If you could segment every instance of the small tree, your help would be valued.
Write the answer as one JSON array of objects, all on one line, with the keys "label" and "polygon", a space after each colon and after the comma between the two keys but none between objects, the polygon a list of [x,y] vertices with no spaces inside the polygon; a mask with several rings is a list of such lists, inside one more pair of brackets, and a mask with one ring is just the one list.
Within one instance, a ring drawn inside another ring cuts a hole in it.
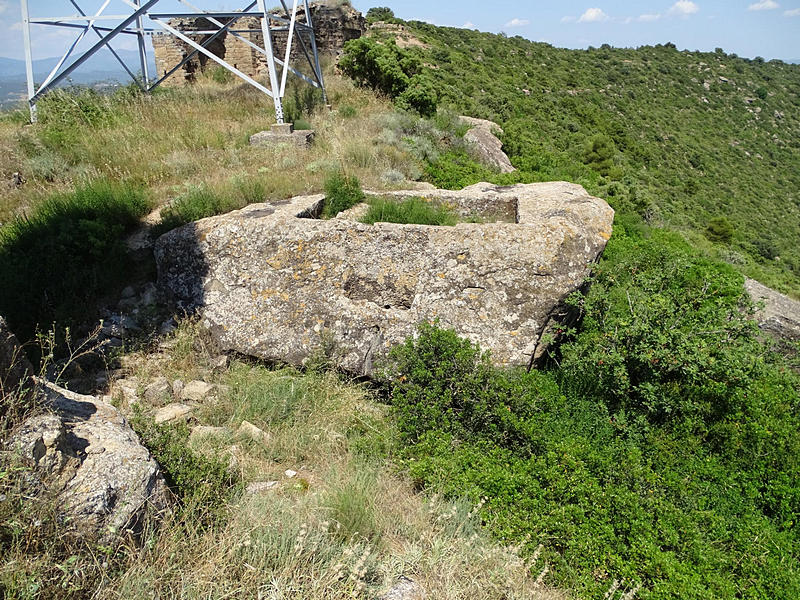
[{"label": "small tree", "polygon": [[716,217],[709,221],[705,234],[708,239],[713,242],[724,243],[729,243],[733,237],[734,231],[734,227],[726,217]]},{"label": "small tree", "polygon": [[390,8],[386,7],[374,7],[369,9],[367,13],[366,18],[369,23],[373,23],[379,21],[385,21],[385,22],[393,20],[395,16],[393,12]]}]

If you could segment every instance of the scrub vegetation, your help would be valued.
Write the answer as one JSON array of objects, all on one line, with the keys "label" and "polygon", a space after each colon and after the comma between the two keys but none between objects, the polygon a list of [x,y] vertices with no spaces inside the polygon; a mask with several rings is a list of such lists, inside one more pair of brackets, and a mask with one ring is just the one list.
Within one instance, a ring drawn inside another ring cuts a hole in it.
[{"label": "scrub vegetation", "polygon": [[[311,94],[291,89],[287,112],[318,132],[314,148],[251,148],[247,138],[274,120],[262,96],[212,73],[193,87],[162,90],[148,98],[127,87],[108,97],[83,90],[54,94],[41,104],[39,124],[28,126],[21,111],[1,115],[0,174],[20,173],[26,183],[0,193],[0,312],[25,342],[39,332],[92,322],[106,295],[114,296],[132,268],[148,273],[152,264],[133,263],[123,241],[143,218],[159,232],[246,204],[324,192],[327,218],[370,198],[366,221],[451,224],[451,216],[421,199],[396,204],[362,192],[411,188],[417,180],[457,189],[483,180],[503,184],[567,179],[608,200],[617,211],[614,233],[587,286],[568,300],[580,319],[561,329],[539,369],[529,372],[497,369],[479,347],[431,323],[395,350],[377,383],[359,383],[329,369],[324,352],[305,372],[233,357],[224,369],[212,367],[215,351],[196,320],[183,319],[175,333],[123,348],[111,377],[206,379],[220,390],[217,399],[198,408],[191,424],[214,428],[200,438],[185,425],[159,424],[115,398],[165,472],[176,502],[172,517],[119,546],[99,546],[70,529],[46,494],[32,499],[25,486],[27,468],[9,451],[0,454],[0,596],[11,598],[375,598],[406,574],[437,599],[724,599],[793,600],[800,596],[800,365],[763,338],[752,319],[755,308],[742,288],[745,274],[800,298],[800,68],[716,53],[680,52],[671,44],[633,49],[566,50],[507,36],[400,21],[382,7],[369,16],[399,26],[422,43],[402,48],[390,42],[391,28],[347,46],[342,65],[353,80],[327,73],[332,112]],[[467,151],[457,114],[495,120],[517,173],[501,175],[475,162]],[[16,424],[18,397],[5,397],[2,436]],[[250,439],[238,429],[245,420],[264,431],[267,441]],[[276,481],[265,493],[247,486]]]},{"label": "scrub vegetation", "polygon": [[459,188],[484,180],[505,183],[562,180],[580,183],[592,193],[607,200],[618,212],[639,214],[652,225],[678,231],[698,249],[775,288],[800,298],[800,143],[800,67],[778,61],[751,60],[724,53],[678,51],[672,43],[624,50],[607,46],[585,50],[568,50],[513,37],[390,19],[421,43],[402,49],[392,44],[393,31],[376,30],[371,39],[350,43],[343,61],[361,59],[362,70],[351,69],[354,79],[393,96],[382,84],[384,74],[397,73],[408,63],[425,65],[415,76],[431,81],[439,107],[474,117],[494,120],[504,129],[502,140],[517,173],[501,176],[471,161],[462,147],[444,145],[426,168],[426,179],[440,187]]}]

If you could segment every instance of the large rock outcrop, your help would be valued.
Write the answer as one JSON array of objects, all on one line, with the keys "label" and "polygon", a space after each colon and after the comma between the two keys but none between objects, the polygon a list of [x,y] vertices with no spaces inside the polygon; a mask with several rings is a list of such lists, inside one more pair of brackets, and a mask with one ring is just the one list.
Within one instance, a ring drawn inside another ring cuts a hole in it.
[{"label": "large rock outcrop", "polygon": [[461,116],[459,121],[471,127],[464,136],[471,152],[478,161],[502,173],[511,173],[516,171],[503,149],[501,140],[496,136],[495,132],[502,134],[503,130],[495,123],[491,121],[469,117]]},{"label": "large rock outcrop", "polygon": [[[380,223],[368,225],[346,219],[316,220],[324,202],[323,196],[302,197],[283,202],[253,205],[226,215],[201,220],[165,234],[155,244],[160,286],[185,308],[202,307],[203,321],[223,348],[266,359],[299,365],[324,348],[342,369],[367,376],[390,348],[415,332],[419,322],[436,320],[491,351],[496,364],[529,365],[536,352],[542,332],[565,297],[580,286],[612,233],[613,210],[602,200],[589,196],[581,186],[562,182],[502,187],[481,183],[458,192],[439,190],[424,192],[427,200],[446,204],[463,215],[481,216],[487,223],[464,223],[448,227]],[[420,195],[416,192],[393,192],[395,198]]]},{"label": "large rock outcrop", "polygon": [[752,279],[745,279],[745,288],[754,303],[763,303],[763,308],[759,310],[755,316],[760,328],[765,332],[777,338],[792,341],[800,341],[800,303]]},{"label": "large rock outcrop", "polygon": [[93,537],[110,540],[125,529],[137,530],[145,517],[159,515],[168,505],[168,490],[158,466],[137,436],[117,409],[92,397],[73,393],[47,382],[41,382],[44,396],[42,403],[47,412],[27,418],[14,432],[8,445],[32,467],[34,492],[45,490],[57,498],[59,509],[80,530]]}]

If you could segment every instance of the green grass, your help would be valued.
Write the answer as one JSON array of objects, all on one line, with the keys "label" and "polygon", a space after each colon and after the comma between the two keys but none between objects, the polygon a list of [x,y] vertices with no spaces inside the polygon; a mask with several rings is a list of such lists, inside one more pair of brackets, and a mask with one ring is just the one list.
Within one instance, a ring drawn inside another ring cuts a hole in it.
[{"label": "green grass", "polygon": [[427,201],[419,197],[398,201],[386,198],[369,199],[369,210],[359,221],[363,223],[372,224],[379,222],[444,226],[454,226],[458,221],[457,215],[443,206]]},{"label": "green grass", "polygon": [[363,201],[365,197],[358,179],[354,176],[349,176],[341,172],[336,172],[327,179],[325,183],[325,201],[322,216],[324,218],[333,218],[341,212],[349,209]]},{"label": "green grass", "polygon": [[[187,599],[272,596],[322,600],[368,600],[381,596],[402,575],[411,576],[434,598],[445,600],[562,600],[535,580],[545,566],[543,561],[522,560],[516,549],[503,547],[481,530],[480,517],[472,502],[461,500],[454,502],[418,495],[387,460],[396,430],[386,412],[363,387],[342,381],[336,374],[270,368],[232,357],[229,369],[209,377],[209,363],[216,355],[197,322],[184,321],[172,338],[173,350],[157,360],[142,351],[127,355],[126,377],[137,376],[143,383],[158,376],[187,381],[203,376],[221,385],[215,399],[197,408],[190,425],[219,425],[223,432],[199,438],[190,436],[186,424],[155,425],[150,417],[155,407],[142,398],[133,413],[126,414],[160,465],[177,499],[172,511],[155,527],[144,527],[141,539],[123,539],[120,545],[100,545],[59,516],[59,506],[46,495],[32,495],[27,484],[30,468],[7,451],[0,454],[0,596],[7,598],[80,600],[87,597],[145,599],[155,596]],[[244,417],[267,430],[267,439],[244,441],[234,433]],[[252,481],[277,481],[273,489],[253,495],[241,489]],[[286,468],[299,471],[293,479],[284,474]]]},{"label": "green grass", "polygon": [[123,237],[149,209],[150,203],[142,187],[127,183],[99,180],[78,186],[71,192],[54,194],[41,204],[28,216],[18,217],[0,230],[0,313],[6,316],[12,328],[22,341],[30,341],[37,330],[48,331],[55,321],[62,327],[90,322],[95,316],[98,300],[125,282],[131,268],[131,261],[125,250]]},{"label": "green grass", "polygon": [[207,185],[192,186],[189,190],[179,196],[167,207],[161,211],[161,221],[156,228],[156,235],[183,225],[203,218],[217,215],[239,209],[250,203],[264,198],[265,194],[262,186],[258,180],[254,179],[247,182],[246,187],[241,183],[213,188]]}]

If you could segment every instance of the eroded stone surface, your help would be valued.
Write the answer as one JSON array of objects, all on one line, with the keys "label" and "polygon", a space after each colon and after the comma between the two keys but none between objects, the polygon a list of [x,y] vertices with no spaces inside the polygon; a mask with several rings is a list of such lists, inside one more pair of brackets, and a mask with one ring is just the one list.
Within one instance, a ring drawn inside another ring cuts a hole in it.
[{"label": "eroded stone surface", "polygon": [[47,382],[41,382],[45,395],[44,404],[49,413],[28,418],[15,433],[9,445],[31,464],[36,479],[58,497],[60,508],[81,528],[94,535],[107,539],[130,527],[135,528],[146,514],[158,514],[168,506],[168,491],[157,464],[117,409],[92,397],[73,393]]},{"label": "eroded stone surface", "polygon": [[[557,182],[503,187],[481,183],[461,191],[432,190],[424,193],[427,200],[443,203],[463,214],[492,215],[512,212],[516,222],[464,223],[451,227],[386,224],[367,225],[343,219],[321,220],[299,217],[319,214],[323,196],[298,197],[286,202],[252,205],[240,211],[191,223],[160,237],[155,250],[161,287],[184,308],[201,307],[204,322],[223,349],[297,365],[324,349],[339,366],[355,374],[370,375],[389,349],[415,332],[419,323],[436,321],[490,350],[496,364],[528,366],[550,316],[566,297],[580,286],[612,233],[613,211],[603,200],[589,196],[581,186]],[[392,193],[399,198],[420,195],[415,191]]]},{"label": "eroded stone surface", "polygon": [[156,410],[154,416],[154,420],[156,424],[161,424],[175,421],[186,420],[193,411],[195,407],[182,403],[171,403]]},{"label": "eroded stone surface", "polygon": [[403,576],[397,582],[388,592],[378,598],[378,600],[423,600],[426,596],[423,588],[418,584],[412,580]]},{"label": "eroded stone surface", "polygon": [[315,136],[315,132],[311,130],[294,130],[286,133],[271,131],[262,131],[252,135],[249,139],[250,145],[268,147],[283,144],[295,146],[301,148],[308,148],[312,145]]}]

